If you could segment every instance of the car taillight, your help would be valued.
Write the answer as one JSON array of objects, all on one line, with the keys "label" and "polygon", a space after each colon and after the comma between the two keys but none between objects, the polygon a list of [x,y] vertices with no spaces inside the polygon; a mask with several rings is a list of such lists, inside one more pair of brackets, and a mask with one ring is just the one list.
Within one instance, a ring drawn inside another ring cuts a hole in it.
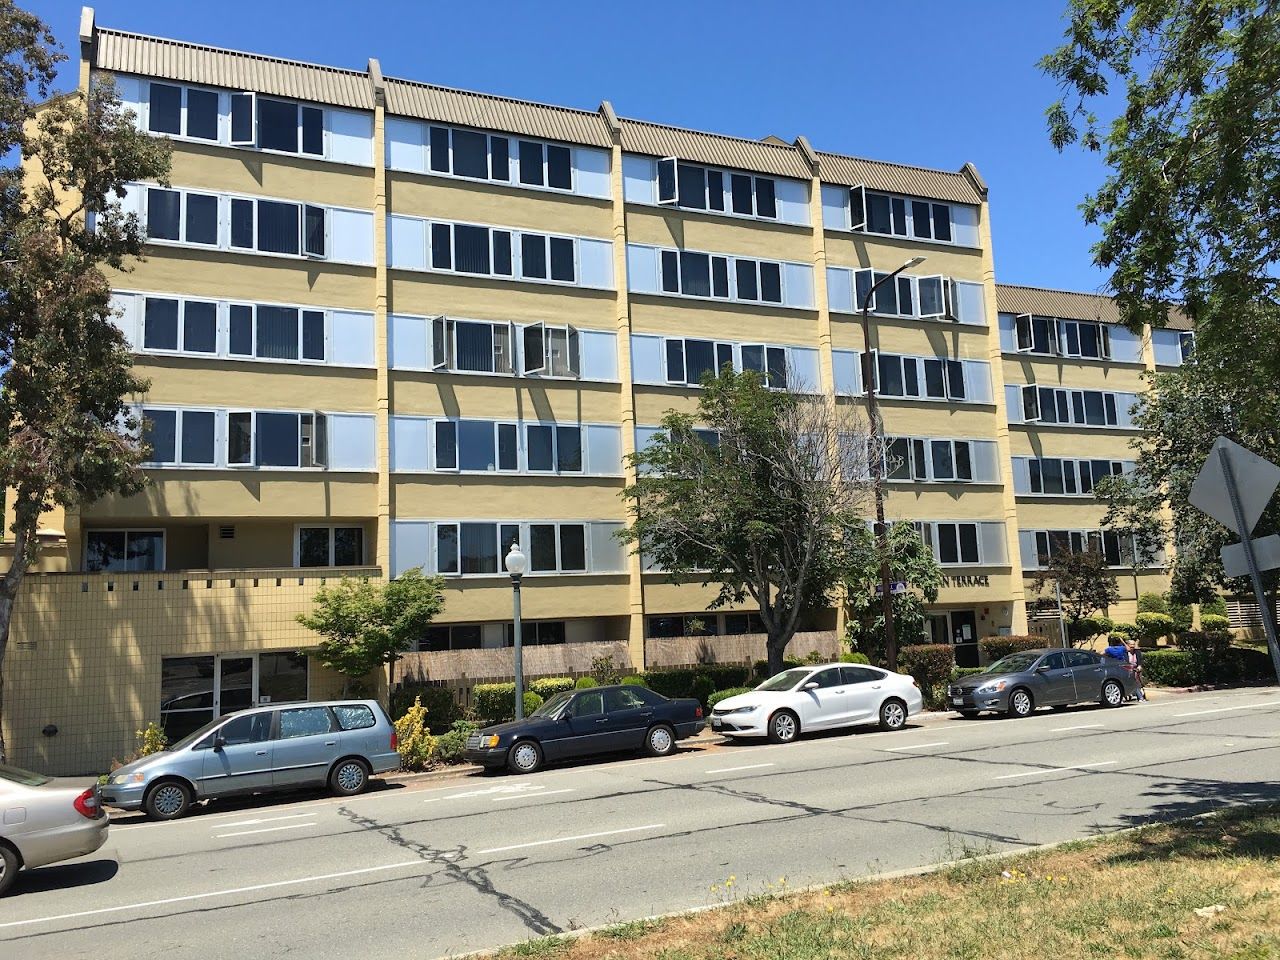
[{"label": "car taillight", "polygon": [[390,737],[390,750],[394,752],[398,750],[398,734],[393,730]]},{"label": "car taillight", "polygon": [[75,798],[73,805],[77,812],[88,819],[95,819],[103,816],[103,810],[95,789],[91,787]]},{"label": "car taillight", "polygon": [[695,718],[699,719],[703,717],[703,710],[701,706],[695,707]]}]

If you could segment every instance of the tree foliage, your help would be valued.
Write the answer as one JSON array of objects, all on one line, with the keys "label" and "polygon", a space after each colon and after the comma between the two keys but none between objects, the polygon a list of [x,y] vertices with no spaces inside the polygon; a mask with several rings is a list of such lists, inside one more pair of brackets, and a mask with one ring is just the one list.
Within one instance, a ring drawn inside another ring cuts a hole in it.
[{"label": "tree foliage", "polygon": [[[1109,285],[1127,322],[1163,325],[1170,305],[1177,304],[1196,321],[1197,350],[1224,360],[1251,358],[1274,377],[1280,370],[1280,111],[1280,6],[1274,3],[1227,0],[1069,0],[1065,43],[1041,61],[1042,69],[1059,82],[1064,96],[1047,110],[1050,138],[1060,149],[1079,140],[1087,149],[1103,152],[1111,174],[1082,207],[1087,221],[1101,226],[1102,238],[1094,249],[1095,264],[1110,271]],[[1115,109],[1110,119],[1097,116],[1095,109]]]},{"label": "tree foliage", "polygon": [[639,478],[622,493],[635,506],[635,520],[622,537],[675,580],[695,580],[720,586],[713,608],[750,598],[756,602],[767,634],[770,671],[780,670],[786,645],[806,617],[830,607],[839,584],[865,560],[866,538],[848,533],[861,529],[869,494],[866,427],[851,407],[834,405],[823,398],[768,389],[755,372],[736,373],[726,367],[719,375],[705,377],[696,415],[668,411],[649,446],[632,457]]},{"label": "tree foliage", "polygon": [[[910,522],[891,523],[887,532],[890,580],[906,582],[908,589],[904,593],[890,594],[896,635],[900,646],[930,642],[926,608],[936,601],[945,576],[933,553]],[[881,583],[880,559],[876,552],[873,531],[863,526],[856,533],[866,541],[855,553],[861,562],[848,575],[845,582],[846,640],[852,649],[862,652],[879,664],[885,660],[883,600],[876,592]]]},{"label": "tree foliage", "polygon": [[1083,644],[1105,632],[1108,625],[1092,615],[1102,612],[1120,601],[1119,587],[1103,553],[1095,548],[1079,552],[1064,550],[1055,551],[1044,569],[1037,571],[1033,581],[1035,590],[1045,596],[1060,596],[1060,608],[1067,625],[1069,639],[1075,644]]},{"label": "tree foliage", "polygon": [[314,597],[312,612],[296,615],[299,623],[322,636],[317,657],[322,665],[343,675],[348,689],[352,680],[363,678],[378,667],[394,663],[425,631],[444,606],[442,577],[424,577],[420,569],[415,568],[384,584],[364,578],[349,578],[319,589]]},{"label": "tree foliage", "polygon": [[[98,82],[87,96],[74,94],[43,102],[61,56],[42,22],[5,0],[0,0],[0,146],[8,159],[17,151],[23,161],[0,171],[0,483],[10,494],[13,510],[13,561],[0,583],[0,710],[3,704],[3,667],[14,600],[40,549],[37,530],[41,515],[56,507],[72,510],[109,494],[136,492],[144,481],[138,467],[144,453],[128,400],[148,387],[132,373],[131,353],[114,320],[105,268],[121,271],[140,255],[144,239],[137,217],[123,214],[118,202],[128,181],[168,181],[169,143],[139,132],[109,82]],[[87,229],[88,212],[95,212],[95,229]],[[0,735],[0,760],[6,753]]]}]

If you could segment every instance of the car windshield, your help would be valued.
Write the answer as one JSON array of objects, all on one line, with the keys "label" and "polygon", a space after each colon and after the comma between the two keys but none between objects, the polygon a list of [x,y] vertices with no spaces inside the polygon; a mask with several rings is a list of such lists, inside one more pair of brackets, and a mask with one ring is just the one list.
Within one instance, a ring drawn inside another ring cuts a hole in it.
[{"label": "car windshield", "polygon": [[206,735],[212,730],[227,720],[227,716],[222,716],[208,722],[175,743],[169,745],[165,749],[169,751],[176,751],[184,749],[190,746]]},{"label": "car windshield", "polygon": [[1040,653],[1021,652],[1008,655],[986,668],[983,672],[987,674],[1001,674],[1020,673],[1029,670],[1040,657]]},{"label": "car windshield", "polygon": [[563,691],[556,694],[542,704],[529,715],[531,717],[541,717],[552,716],[558,712],[571,697],[572,693],[567,691]]},{"label": "car windshield", "polygon": [[0,779],[5,780],[25,786],[41,786],[50,782],[50,778],[19,768],[0,763]]},{"label": "car windshield", "polygon": [[755,689],[761,691],[789,691],[812,672],[809,668],[793,668],[780,673],[759,684]]}]

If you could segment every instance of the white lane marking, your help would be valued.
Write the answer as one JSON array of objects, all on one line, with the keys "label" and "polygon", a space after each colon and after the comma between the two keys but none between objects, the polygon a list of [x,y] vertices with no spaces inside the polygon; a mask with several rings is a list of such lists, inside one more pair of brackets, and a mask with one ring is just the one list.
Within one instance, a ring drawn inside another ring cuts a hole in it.
[{"label": "white lane marking", "polygon": [[496,794],[509,796],[514,795],[530,795],[546,790],[545,786],[538,784],[512,784],[508,785],[500,785],[452,794],[446,796],[425,798],[423,802],[428,803],[448,800],[467,799],[479,797],[491,797]]},{"label": "white lane marking", "polygon": [[253,826],[265,823],[283,820],[296,819],[301,819],[314,816],[316,814],[308,813],[291,815],[243,820],[230,823],[219,823],[211,829],[222,829],[230,827],[247,826]]},{"label": "white lane marking", "polygon": [[1099,723],[1093,724],[1083,724],[1071,726],[1055,728],[1052,728],[1051,732],[1062,732],[1086,729],[1101,728],[1106,725]]},{"label": "white lane marking", "polygon": [[217,839],[248,835],[318,826],[318,822],[313,821],[307,823],[286,825],[249,830],[235,831],[228,833],[213,834]]},{"label": "white lane marking", "polygon": [[576,841],[663,828],[665,824],[660,823],[635,827],[604,831],[567,837],[549,839],[480,850],[475,852],[478,855],[497,853],[546,845]]},{"label": "white lane marking", "polygon": [[718,768],[705,771],[708,774],[736,772],[737,771],[762,768],[775,766],[775,763],[762,763],[722,768]]},{"label": "white lane marking", "polygon": [[575,792],[574,788],[565,788],[554,790],[544,790],[534,793],[500,796],[491,798],[490,802],[502,802],[514,800],[533,799],[540,799],[546,796],[571,792]]},{"label": "white lane marking", "polygon": [[906,745],[898,747],[883,748],[885,752],[895,752],[909,750],[923,749],[932,747],[948,745],[947,741],[938,741],[912,745]]},{"label": "white lane marking", "polygon": [[998,776],[993,779],[1001,780],[1048,774],[1059,772],[1087,769],[1118,764],[1118,761],[1104,761],[1052,768],[1046,768]]},{"label": "white lane marking", "polygon": [[230,896],[286,886],[319,881],[339,879],[414,866],[421,867],[430,865],[419,859],[340,872],[272,882],[163,899],[147,901],[64,914],[0,923],[0,929],[88,917],[224,896]]},{"label": "white lane marking", "polygon": [[1230,711],[1280,705],[1280,699],[1274,699],[1256,703],[1252,703],[1226,707],[1222,707],[1208,710],[1197,711],[1175,714],[1175,717],[1185,717],[1219,713]]}]

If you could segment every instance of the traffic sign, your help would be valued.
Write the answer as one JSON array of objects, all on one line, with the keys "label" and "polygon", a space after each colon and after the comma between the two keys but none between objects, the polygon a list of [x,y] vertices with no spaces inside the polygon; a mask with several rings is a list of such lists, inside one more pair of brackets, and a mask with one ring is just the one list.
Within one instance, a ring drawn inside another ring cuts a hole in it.
[{"label": "traffic sign", "polygon": [[[1268,570],[1280,567],[1280,535],[1272,535],[1251,540],[1258,570]],[[1220,554],[1225,573],[1229,577],[1244,577],[1250,574],[1244,542],[1226,546],[1221,549]]]},{"label": "traffic sign", "polygon": [[[905,581],[894,581],[890,583],[890,595],[902,594],[907,592],[907,585]],[[876,583],[874,593],[879,596],[883,596],[883,584]]]},{"label": "traffic sign", "polygon": [[[1280,482],[1280,468],[1225,437],[1219,436],[1215,441],[1206,460],[1191,489],[1189,499],[1192,504],[1227,527],[1246,537],[1253,530]],[[1228,461],[1238,494],[1240,511],[1247,529],[1239,532],[1223,461],[1223,450]]]}]

